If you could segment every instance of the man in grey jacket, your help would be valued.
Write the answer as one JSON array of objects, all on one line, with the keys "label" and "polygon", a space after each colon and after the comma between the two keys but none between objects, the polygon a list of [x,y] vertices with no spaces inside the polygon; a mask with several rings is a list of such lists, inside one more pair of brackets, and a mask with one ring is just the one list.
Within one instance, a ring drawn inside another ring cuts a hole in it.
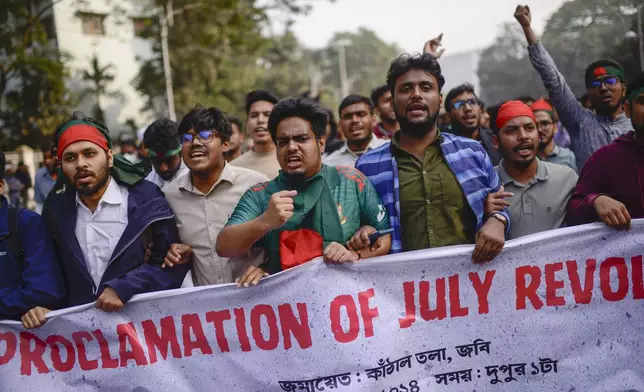
[{"label": "man in grey jacket", "polygon": [[585,81],[589,98],[596,113],[582,107],[562,75],[558,70],[552,58],[537,38],[531,26],[531,13],[529,7],[518,5],[515,13],[515,17],[522,27],[526,37],[531,61],[534,67],[541,76],[543,82],[564,126],[569,132],[571,139],[571,148],[577,159],[577,165],[580,171],[586,161],[595,151],[611,142],[618,137],[630,131],[632,127],[622,108],[622,102],[626,87],[622,67],[616,62],[609,60],[600,60],[593,63],[588,66],[585,73]]}]

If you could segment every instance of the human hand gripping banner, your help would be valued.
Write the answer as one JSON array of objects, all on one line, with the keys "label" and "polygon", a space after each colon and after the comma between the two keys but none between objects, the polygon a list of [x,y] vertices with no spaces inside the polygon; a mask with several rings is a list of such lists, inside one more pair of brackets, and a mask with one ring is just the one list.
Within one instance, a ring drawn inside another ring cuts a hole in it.
[{"label": "human hand gripping banner", "polygon": [[635,221],[630,232],[619,232],[597,224],[546,232],[509,242],[500,256],[490,264],[474,265],[471,261],[471,245],[399,254],[347,265],[333,266],[316,261],[266,279],[257,287],[241,289],[233,285],[177,290],[139,296],[127,304],[123,312],[108,314],[89,305],[52,313],[44,327],[28,332],[15,322],[0,322],[0,391],[172,391],[369,391],[384,392],[469,391],[644,391],[644,284],[643,279],[644,221]]}]

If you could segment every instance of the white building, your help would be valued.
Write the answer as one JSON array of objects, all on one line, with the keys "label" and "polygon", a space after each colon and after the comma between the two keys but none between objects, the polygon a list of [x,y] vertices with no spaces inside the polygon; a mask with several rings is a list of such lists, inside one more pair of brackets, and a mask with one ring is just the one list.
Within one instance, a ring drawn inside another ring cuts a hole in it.
[{"label": "white building", "polygon": [[[147,125],[152,119],[152,114],[143,112],[144,99],[136,90],[134,80],[138,74],[142,62],[153,57],[152,47],[154,41],[140,37],[145,24],[146,16],[150,16],[150,7],[145,7],[147,2],[140,0],[81,0],[63,0],[54,3],[53,10],[55,39],[59,50],[71,58],[66,62],[70,73],[69,88],[79,94],[88,86],[82,79],[83,71],[90,71],[92,67],[92,59],[95,55],[101,68],[111,64],[109,71],[115,78],[107,87],[107,91],[115,93],[112,97],[102,97],[99,103],[105,114],[106,124],[114,136],[129,127],[124,125],[128,119],[133,119],[138,127]],[[93,95],[84,98],[78,109],[89,115],[96,101]]]}]

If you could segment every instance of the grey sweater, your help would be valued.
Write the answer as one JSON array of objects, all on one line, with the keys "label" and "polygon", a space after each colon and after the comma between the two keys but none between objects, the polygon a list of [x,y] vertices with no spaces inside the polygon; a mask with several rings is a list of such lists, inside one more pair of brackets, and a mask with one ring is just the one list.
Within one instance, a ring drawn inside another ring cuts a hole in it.
[{"label": "grey sweater", "polygon": [[534,67],[540,75],[563,125],[569,133],[571,138],[571,148],[576,157],[577,165],[580,171],[586,161],[595,151],[611,142],[618,137],[632,130],[631,121],[622,113],[614,119],[609,117],[599,116],[587,109],[583,108],[566,82],[563,76],[558,70],[554,61],[542,44],[539,42],[528,47],[531,61]]}]

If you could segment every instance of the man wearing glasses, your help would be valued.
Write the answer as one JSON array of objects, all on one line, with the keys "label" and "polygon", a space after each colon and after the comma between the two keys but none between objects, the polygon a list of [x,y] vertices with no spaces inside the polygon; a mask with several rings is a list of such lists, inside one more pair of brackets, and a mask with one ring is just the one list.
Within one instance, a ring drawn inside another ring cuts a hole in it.
[{"label": "man wearing glasses", "polygon": [[553,60],[536,36],[531,27],[531,13],[529,7],[518,5],[515,13],[515,17],[522,27],[529,45],[528,48],[533,66],[539,73],[563,125],[569,133],[571,138],[571,148],[577,158],[577,166],[581,169],[590,156],[598,149],[610,143],[617,138],[631,130],[631,124],[623,112],[622,103],[625,91],[623,70],[619,64],[610,60],[600,60],[593,63],[588,66],[585,73],[585,80],[589,99],[596,113],[582,107],[556,66]]},{"label": "man wearing glasses", "polygon": [[257,251],[247,252],[238,260],[221,257],[215,251],[216,240],[242,195],[253,185],[269,180],[266,175],[247,169],[227,164],[225,157],[232,133],[232,127],[225,114],[217,108],[209,108],[197,107],[185,116],[179,124],[178,130],[180,137],[182,158],[190,171],[172,182],[165,188],[166,197],[175,215],[182,244],[172,244],[164,262],[166,267],[171,267],[188,262],[193,253],[193,277],[195,285],[205,285],[231,283],[253,262],[256,266],[263,261],[263,255]]},{"label": "man wearing glasses", "polygon": [[536,121],[539,137],[539,152],[538,156],[542,160],[549,162],[568,166],[576,172],[578,172],[574,153],[569,149],[556,145],[555,140],[555,135],[557,131],[554,114],[554,110],[550,103],[542,98],[531,105]]},{"label": "man wearing glasses", "polygon": [[459,136],[468,138],[480,141],[488,154],[494,166],[498,165],[501,159],[501,155],[493,143],[493,134],[491,130],[480,126],[482,113],[482,109],[479,101],[475,93],[474,87],[470,84],[464,84],[454,88],[448,92],[445,101],[445,110],[449,115],[451,128],[449,132]]}]

